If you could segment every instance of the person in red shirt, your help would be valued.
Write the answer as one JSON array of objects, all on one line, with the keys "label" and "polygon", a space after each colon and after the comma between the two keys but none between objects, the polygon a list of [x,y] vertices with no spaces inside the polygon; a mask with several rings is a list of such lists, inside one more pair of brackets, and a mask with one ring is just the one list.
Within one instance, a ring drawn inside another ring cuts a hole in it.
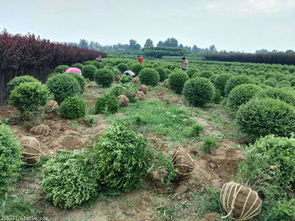
[{"label": "person in red shirt", "polygon": [[138,62],[142,64],[143,62],[142,56],[141,58],[138,54]]}]

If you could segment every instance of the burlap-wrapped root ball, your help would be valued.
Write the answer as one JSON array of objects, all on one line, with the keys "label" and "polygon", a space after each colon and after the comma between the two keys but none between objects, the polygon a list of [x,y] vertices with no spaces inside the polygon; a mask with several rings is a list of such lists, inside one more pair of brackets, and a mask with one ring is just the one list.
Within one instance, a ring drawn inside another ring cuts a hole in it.
[{"label": "burlap-wrapped root ball", "polygon": [[174,153],[173,156],[173,161],[174,167],[178,170],[177,173],[176,180],[182,180],[187,178],[192,172],[194,168],[194,162],[189,153],[182,148],[177,148]]},{"label": "burlap-wrapped root ball", "polygon": [[49,135],[52,131],[49,127],[48,125],[41,124],[37,126],[30,129],[30,133],[37,135],[42,135],[46,136]]},{"label": "burlap-wrapped root ball", "polygon": [[117,98],[120,106],[123,107],[127,107],[129,103],[129,98],[125,95],[119,95]]},{"label": "burlap-wrapped root ball", "polygon": [[131,82],[134,83],[139,83],[139,81],[138,77],[133,77],[135,78],[132,78]]},{"label": "burlap-wrapped root ball", "polygon": [[115,77],[115,81],[120,81],[121,75],[119,74],[118,73]]},{"label": "burlap-wrapped root ball", "polygon": [[148,87],[144,84],[142,84],[139,89],[139,91],[142,91],[145,95],[148,91]]},{"label": "burlap-wrapped root ball", "polygon": [[220,195],[220,200],[224,208],[228,214],[224,217],[222,218],[226,218],[230,216],[234,219],[237,220],[248,220],[254,217],[259,214],[261,209],[262,201],[259,197],[256,191],[254,191],[244,185],[233,182],[228,182],[223,185]]},{"label": "burlap-wrapped root ball", "polygon": [[141,91],[137,91],[136,96],[139,100],[144,100],[145,98],[145,94]]},{"label": "burlap-wrapped root ball", "polygon": [[45,108],[45,112],[52,112],[56,110],[57,110],[58,106],[59,106],[57,102],[54,100],[49,100],[46,105]]},{"label": "burlap-wrapped root ball", "polygon": [[21,144],[23,148],[23,156],[25,160],[28,165],[33,165],[39,162],[40,162],[41,158],[44,154],[41,149],[39,141],[34,137],[26,136],[25,136],[20,139]]}]

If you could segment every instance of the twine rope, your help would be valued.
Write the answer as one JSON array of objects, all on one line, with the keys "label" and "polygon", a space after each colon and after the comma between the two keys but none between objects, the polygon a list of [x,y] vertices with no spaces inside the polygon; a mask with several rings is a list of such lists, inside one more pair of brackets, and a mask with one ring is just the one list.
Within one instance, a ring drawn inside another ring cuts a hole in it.
[{"label": "twine rope", "polygon": [[[222,219],[226,219],[228,217],[232,215],[237,197],[243,187],[243,185],[237,183],[231,182],[224,184],[221,191],[220,200],[221,201],[224,208],[228,213],[227,215],[222,217]],[[235,220],[240,220],[240,221],[244,220],[248,220],[253,217],[260,213],[261,207],[262,202],[260,202],[258,206],[253,210],[252,210],[259,198],[258,193],[249,188],[250,190],[248,194],[244,203],[242,211],[239,217],[237,218],[232,218]],[[254,201],[248,210],[248,211],[245,212],[246,206],[248,202],[250,196],[253,191],[255,195],[256,196]],[[233,198],[230,206],[229,204],[230,204],[229,200],[231,195],[234,197]],[[233,192],[233,196],[232,194],[232,190]]]}]

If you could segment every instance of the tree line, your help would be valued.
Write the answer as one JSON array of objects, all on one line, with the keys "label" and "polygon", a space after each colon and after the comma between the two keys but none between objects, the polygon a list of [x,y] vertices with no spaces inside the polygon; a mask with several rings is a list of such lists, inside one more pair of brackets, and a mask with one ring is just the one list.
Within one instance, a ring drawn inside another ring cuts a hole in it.
[{"label": "tree line", "polygon": [[177,48],[192,52],[205,53],[212,53],[217,52],[215,45],[212,45],[207,48],[201,48],[196,46],[198,45],[188,46],[184,46],[183,44],[179,44],[178,40],[172,37],[168,38],[164,41],[159,41],[156,45],[151,39],[147,39],[144,44],[143,47],[135,40],[131,39],[129,40],[129,44],[124,44],[120,43],[112,45],[101,45],[100,43],[92,41],[88,41],[84,39],[80,39],[79,43],[71,42],[65,43],[68,45],[74,46],[86,49],[102,51],[140,51],[143,49],[153,48],[157,47],[164,48],[162,47],[173,48]]}]

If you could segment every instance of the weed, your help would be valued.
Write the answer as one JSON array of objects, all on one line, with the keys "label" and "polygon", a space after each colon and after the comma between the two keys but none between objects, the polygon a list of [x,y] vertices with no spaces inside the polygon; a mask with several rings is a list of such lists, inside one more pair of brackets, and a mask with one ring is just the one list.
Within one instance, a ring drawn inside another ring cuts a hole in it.
[{"label": "weed", "polygon": [[207,153],[211,153],[218,145],[218,139],[215,137],[211,136],[207,136],[203,139],[203,143],[200,148],[201,151]]}]

